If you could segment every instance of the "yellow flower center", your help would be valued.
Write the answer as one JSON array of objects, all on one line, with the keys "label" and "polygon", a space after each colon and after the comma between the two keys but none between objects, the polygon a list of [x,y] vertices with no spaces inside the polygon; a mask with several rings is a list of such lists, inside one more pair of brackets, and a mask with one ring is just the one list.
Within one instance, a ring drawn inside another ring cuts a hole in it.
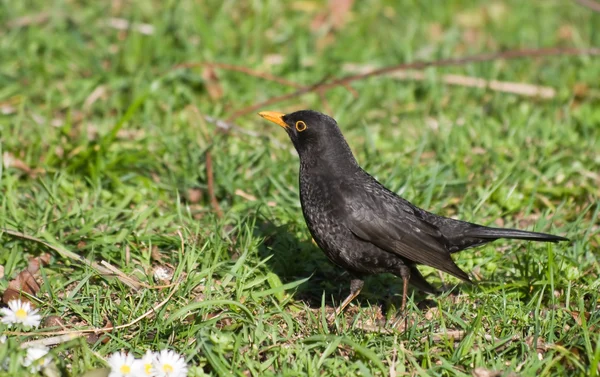
[{"label": "yellow flower center", "polygon": [[22,320],[27,318],[27,310],[26,312],[23,308],[19,308],[15,313],[16,318]]},{"label": "yellow flower center", "polygon": [[152,364],[150,363],[148,363],[144,365],[144,368],[146,375],[151,375],[152,369]]},{"label": "yellow flower center", "polygon": [[163,367],[163,371],[166,373],[172,373],[174,369],[173,368],[170,364],[164,364]]},{"label": "yellow flower center", "polygon": [[131,370],[130,366],[126,365],[122,365],[120,368],[120,372],[123,374],[128,374],[132,371]]}]

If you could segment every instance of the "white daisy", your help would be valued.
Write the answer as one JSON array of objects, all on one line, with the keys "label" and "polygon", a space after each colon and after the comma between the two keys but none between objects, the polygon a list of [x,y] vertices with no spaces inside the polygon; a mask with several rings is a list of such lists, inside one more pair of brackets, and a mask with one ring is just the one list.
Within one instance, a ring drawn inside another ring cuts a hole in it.
[{"label": "white daisy", "polygon": [[115,377],[136,376],[134,368],[135,364],[135,360],[134,356],[130,352],[129,354],[122,352],[116,352],[111,355],[107,360],[108,363],[111,369],[111,371],[108,377]]},{"label": "white daisy", "polygon": [[157,377],[183,377],[187,376],[187,371],[188,367],[183,357],[175,352],[170,350],[162,350],[155,358],[152,371],[153,375]]},{"label": "white daisy", "polygon": [[45,368],[51,361],[51,357],[47,356],[49,349],[45,347],[33,346],[27,348],[25,359],[21,362],[24,367],[31,367],[30,370],[32,373],[36,373]]},{"label": "white daisy", "polygon": [[8,301],[8,308],[1,308],[0,312],[3,316],[1,322],[10,326],[14,324],[20,323],[27,327],[38,327],[41,321],[41,317],[38,313],[37,309],[32,308],[31,304],[26,301],[24,302],[19,299],[15,300]]},{"label": "white daisy", "polygon": [[143,376],[153,376],[153,364],[157,355],[149,350],[147,350],[144,356],[140,359],[136,359],[134,363],[134,369],[136,377],[138,376],[142,377]]}]

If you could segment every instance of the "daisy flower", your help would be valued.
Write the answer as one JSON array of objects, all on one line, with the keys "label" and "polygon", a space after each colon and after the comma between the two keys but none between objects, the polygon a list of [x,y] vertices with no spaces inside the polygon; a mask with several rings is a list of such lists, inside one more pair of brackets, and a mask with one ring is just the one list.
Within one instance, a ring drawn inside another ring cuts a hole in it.
[{"label": "daisy flower", "polygon": [[8,308],[1,308],[0,312],[3,316],[1,322],[10,326],[14,324],[20,323],[27,327],[38,327],[41,321],[41,317],[38,313],[37,309],[34,309],[29,302],[18,299],[16,300],[12,300],[8,302]]},{"label": "daisy flower", "polygon": [[157,355],[149,350],[147,350],[144,356],[140,359],[135,360],[133,369],[134,369],[136,377],[138,376],[142,377],[143,376],[153,376],[153,364]]},{"label": "daisy flower", "polygon": [[45,347],[38,347],[34,346],[32,347],[28,347],[27,349],[25,358],[21,364],[25,367],[31,367],[30,370],[32,373],[36,373],[45,368],[51,361],[51,357],[47,356],[49,349]]},{"label": "daisy flower", "polygon": [[133,355],[122,352],[116,352],[111,355],[107,360],[110,367],[111,371],[108,377],[117,377],[136,376],[134,369],[135,365],[135,359]]},{"label": "daisy flower", "polygon": [[174,351],[168,350],[163,350],[155,356],[152,372],[154,376],[161,377],[183,377],[187,376],[187,365],[183,357]]}]

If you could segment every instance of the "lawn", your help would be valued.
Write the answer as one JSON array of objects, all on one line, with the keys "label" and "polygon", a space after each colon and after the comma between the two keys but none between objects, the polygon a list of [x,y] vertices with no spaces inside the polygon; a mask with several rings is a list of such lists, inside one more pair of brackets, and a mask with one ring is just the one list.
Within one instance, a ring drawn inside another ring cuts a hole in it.
[{"label": "lawn", "polygon": [[[182,353],[189,365],[189,376],[600,376],[600,220],[600,57],[591,55],[531,57],[473,62],[401,74],[373,76],[320,92],[315,91],[257,109],[287,112],[310,108],[335,117],[361,165],[385,185],[412,202],[435,213],[489,225],[547,232],[571,238],[556,245],[503,240],[453,256],[478,284],[471,286],[425,266],[420,270],[435,285],[446,289],[438,297],[411,290],[407,313],[399,313],[402,282],[385,274],[368,278],[361,296],[332,324],[325,317],[348,293],[350,276],[330,263],[312,240],[303,219],[298,196],[298,157],[283,130],[259,117],[250,106],[320,82],[401,63],[447,59],[508,50],[558,47],[584,49],[600,45],[600,14],[574,1],[349,1],[32,1],[0,2],[0,225],[0,287],[6,301],[20,294],[6,289],[19,277],[29,283],[22,295],[34,303],[44,320],[35,330],[1,327],[9,340],[0,346],[4,375],[24,375],[22,342],[47,342],[53,362],[43,372],[48,376],[78,376],[106,365],[107,356],[122,350],[140,357],[148,350],[170,349]],[[496,81],[484,88],[468,86],[469,77]],[[515,93],[516,84],[529,84],[537,94]]]}]

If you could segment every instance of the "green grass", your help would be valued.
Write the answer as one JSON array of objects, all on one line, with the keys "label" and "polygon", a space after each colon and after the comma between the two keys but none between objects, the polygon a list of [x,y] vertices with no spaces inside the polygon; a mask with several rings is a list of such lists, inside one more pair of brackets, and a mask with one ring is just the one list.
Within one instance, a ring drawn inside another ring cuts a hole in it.
[{"label": "green grass", "polygon": [[[288,112],[308,107],[335,116],[361,164],[391,189],[420,206],[469,221],[550,232],[571,238],[572,242],[553,245],[503,241],[456,255],[457,264],[481,281],[476,287],[465,286],[447,275],[442,277],[453,293],[430,298],[415,291],[409,305],[410,326],[406,331],[380,330],[373,320],[397,315],[402,282],[392,276],[370,277],[360,298],[328,328],[324,316],[349,290],[349,277],[329,262],[311,240],[300,210],[297,181],[298,160],[284,132],[253,114],[236,119],[237,126],[264,136],[255,137],[235,132],[225,136],[198,114],[224,119],[236,110],[294,89],[243,74],[217,70],[223,96],[215,100],[208,95],[201,68],[173,69],[179,63],[213,61],[243,66],[307,85],[343,74],[346,62],[377,67],[418,60],[432,60],[516,48],[600,46],[600,15],[567,1],[451,1],[357,1],[341,30],[310,29],[317,13],[327,11],[323,1],[229,1],[4,2],[0,3],[0,151],[39,171],[31,175],[18,168],[3,165],[0,178],[0,226],[51,242],[96,262],[105,261],[150,286],[166,284],[152,279],[154,266],[173,266],[175,286],[134,290],[115,277],[106,276],[39,243],[2,233],[0,240],[0,264],[5,267],[0,289],[26,267],[28,258],[49,251],[53,260],[42,269],[36,302],[43,316],[58,315],[71,329],[129,324],[172,294],[166,304],[134,324],[108,333],[106,342],[76,338],[52,348],[61,374],[76,376],[105,365],[102,358],[123,348],[141,356],[146,349],[170,348],[182,352],[193,367],[189,376],[358,376],[468,376],[478,367],[526,376],[598,376],[600,355],[598,195],[600,184],[600,59],[587,56],[491,62],[427,70],[428,80],[421,82],[374,78],[354,83],[358,98],[342,87],[326,92],[327,105],[314,93],[264,109]],[[546,100],[443,84],[440,76],[448,73],[555,87],[557,96]],[[212,151],[216,195],[225,216],[217,218],[208,198],[205,151]],[[154,26],[153,34],[116,30],[105,25],[109,16]],[[32,338],[14,336],[2,352],[10,352],[15,369],[17,343]],[[19,26],[16,20],[41,13],[48,18]],[[443,284],[435,270],[421,269],[436,286]],[[464,330],[462,339],[435,336]],[[257,198],[253,201],[239,195],[240,190]]]}]

